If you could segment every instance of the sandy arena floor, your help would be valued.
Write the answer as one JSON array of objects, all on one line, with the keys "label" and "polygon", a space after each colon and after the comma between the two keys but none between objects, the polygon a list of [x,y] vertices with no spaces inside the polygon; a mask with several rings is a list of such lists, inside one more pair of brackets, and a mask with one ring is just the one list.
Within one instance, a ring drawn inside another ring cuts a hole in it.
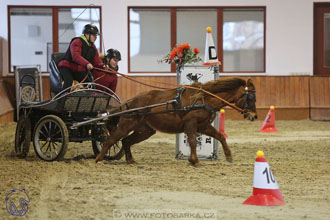
[{"label": "sandy arena floor", "polygon": [[[7,212],[5,198],[11,190],[24,188],[30,199],[27,214],[21,219],[114,219],[126,219],[123,215],[130,209],[134,209],[138,212],[166,212],[170,219],[186,219],[181,216],[172,214],[180,212],[215,213],[218,219],[229,219],[233,220],[250,219],[330,219],[330,122],[298,121],[277,121],[276,126],[279,132],[271,134],[258,132],[262,121],[251,122],[247,121],[234,121],[226,120],[227,140],[234,158],[234,163],[227,163],[220,148],[220,161],[202,161],[202,167],[194,168],[185,160],[175,160],[175,135],[157,133],[154,137],[133,147],[133,155],[138,164],[128,166],[122,158],[120,161],[95,163],[90,142],[80,144],[70,143],[64,161],[48,163],[40,160],[34,152],[32,142],[28,157],[24,160],[13,157],[15,124],[0,125],[0,197],[1,201],[0,219],[18,219]],[[252,193],[255,156],[257,150],[263,150],[286,202],[284,206],[269,207],[241,205]],[[145,219],[162,219],[159,214]],[[204,219],[217,219],[211,215],[206,215]],[[190,220],[197,216],[190,215]]]}]

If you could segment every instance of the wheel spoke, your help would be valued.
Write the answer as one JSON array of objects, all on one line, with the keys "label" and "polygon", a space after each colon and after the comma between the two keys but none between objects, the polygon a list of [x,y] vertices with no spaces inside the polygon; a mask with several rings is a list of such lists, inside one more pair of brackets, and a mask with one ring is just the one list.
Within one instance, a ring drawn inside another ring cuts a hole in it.
[{"label": "wheel spoke", "polygon": [[45,150],[45,154],[48,152],[50,144],[49,146],[49,143],[50,142],[46,142],[48,145],[47,144],[47,149]]},{"label": "wheel spoke", "polygon": [[56,142],[52,142],[52,143],[55,149],[56,147],[61,149],[62,146],[59,146]]},{"label": "wheel spoke", "polygon": [[61,131],[58,127],[58,131],[53,135],[50,136],[53,138],[55,138],[60,132],[61,134]]},{"label": "wheel spoke", "polygon": [[43,135],[45,139],[46,137],[47,139],[47,135],[45,135],[41,129],[40,129],[39,133]]},{"label": "wheel spoke", "polygon": [[[56,147],[57,146],[56,143],[52,142],[52,146],[53,146],[55,154],[58,155],[58,152],[57,152]],[[56,145],[56,146],[55,145]]]},{"label": "wheel spoke", "polygon": [[47,141],[40,147],[41,151],[47,143]]},{"label": "wheel spoke", "polygon": [[116,149],[118,148],[120,151],[120,146],[119,148],[118,144],[114,144],[116,145],[113,145],[113,151],[115,155],[117,153]]},{"label": "wheel spoke", "polygon": [[55,138],[57,139],[53,139],[52,142],[57,143],[57,142],[62,144],[63,142],[63,138]]},{"label": "wheel spoke", "polygon": [[60,131],[61,133],[61,131],[57,124],[55,122],[52,129],[52,132],[50,132],[50,136],[52,137],[56,137],[56,136]]},{"label": "wheel spoke", "polygon": [[50,120],[49,124],[49,128],[48,135],[49,133],[48,137],[51,137],[52,123]]},{"label": "wheel spoke", "polygon": [[[49,134],[49,130],[47,129],[46,122],[40,130],[41,132],[43,127],[48,135]],[[47,135],[44,136],[47,138]]]},{"label": "wheel spoke", "polygon": [[52,149],[51,142],[49,142],[49,146],[50,158],[52,158]]}]

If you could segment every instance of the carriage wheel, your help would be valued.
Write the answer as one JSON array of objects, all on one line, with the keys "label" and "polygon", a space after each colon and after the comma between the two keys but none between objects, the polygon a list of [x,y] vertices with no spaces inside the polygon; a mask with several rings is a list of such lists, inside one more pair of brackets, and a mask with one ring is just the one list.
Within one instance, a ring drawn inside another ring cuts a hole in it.
[{"label": "carriage wheel", "polygon": [[23,115],[21,115],[17,123],[15,135],[15,153],[17,157],[22,158],[22,159],[26,157],[29,151],[31,138],[31,123],[30,119]]},{"label": "carriage wheel", "polygon": [[68,144],[69,140],[69,136],[67,128],[65,124],[62,119],[54,115],[47,115],[40,119],[37,124],[34,130],[34,134],[33,141],[35,151],[38,156],[43,160],[48,161],[61,160],[64,156],[67,149]]}]

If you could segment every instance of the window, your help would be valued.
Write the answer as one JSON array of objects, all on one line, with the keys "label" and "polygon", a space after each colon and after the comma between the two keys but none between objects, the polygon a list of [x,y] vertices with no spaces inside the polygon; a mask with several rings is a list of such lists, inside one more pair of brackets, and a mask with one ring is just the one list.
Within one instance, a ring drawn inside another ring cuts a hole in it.
[{"label": "window", "polygon": [[169,72],[171,67],[167,64],[158,64],[157,60],[171,49],[170,34],[170,19],[171,15],[169,9],[130,9],[130,67],[131,71],[136,72],[144,71],[153,72]]},{"label": "window", "polygon": [[141,8],[129,7],[129,72],[175,72],[175,67],[167,64],[159,64],[157,61],[165,55],[175,46],[184,43],[189,43],[192,47],[196,47],[200,49],[200,57],[204,59],[206,27],[212,27],[212,34],[215,45],[217,49],[219,60],[223,63],[220,67],[220,72],[265,72],[265,49],[264,45],[265,39],[265,7],[247,8],[234,8],[226,7],[204,8],[172,7],[168,8],[164,7],[159,8],[149,7]]},{"label": "window", "polygon": [[217,49],[217,9],[178,9],[177,12],[177,29],[176,27],[177,43],[179,45],[184,43],[188,43],[194,48],[196,47],[200,49],[200,57],[204,58],[205,50],[203,50],[205,46],[206,31],[205,31],[208,26],[212,27],[212,32],[213,40]]},{"label": "window", "polygon": [[[57,6],[56,7],[38,6],[8,6],[9,10],[9,50],[10,58],[9,60],[10,72],[14,72],[14,66],[41,64],[41,71],[47,72],[51,54],[54,52],[65,52],[72,38],[81,35],[84,25],[90,23],[100,27],[100,7],[77,7],[73,8]],[[101,46],[100,39],[95,42],[96,47],[100,50]]]},{"label": "window", "polygon": [[257,9],[224,9],[223,14],[223,68],[224,72],[243,71],[264,71],[264,14],[263,10]]},{"label": "window", "polygon": [[52,42],[52,9],[48,8],[10,8],[10,37],[11,35],[10,44],[10,50],[11,54],[10,58],[11,64],[11,73],[13,70],[13,66],[41,64],[41,68],[43,71],[47,70],[47,44]]}]

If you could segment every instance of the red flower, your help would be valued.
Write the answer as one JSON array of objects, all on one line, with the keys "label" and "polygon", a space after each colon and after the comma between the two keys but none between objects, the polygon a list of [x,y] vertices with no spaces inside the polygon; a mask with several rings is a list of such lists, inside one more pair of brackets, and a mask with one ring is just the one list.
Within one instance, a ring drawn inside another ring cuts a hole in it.
[{"label": "red flower", "polygon": [[182,64],[181,65],[188,63],[195,63],[201,61],[201,59],[197,54],[201,52],[196,48],[192,49],[190,45],[191,44],[185,43],[184,44],[178,45],[179,46],[173,48],[169,53],[160,60],[157,60],[161,63],[163,62],[171,64],[170,63]]},{"label": "red flower", "polygon": [[198,54],[200,52],[198,48],[194,48],[194,50],[193,50],[195,54]]},{"label": "red flower", "polygon": [[183,52],[183,48],[182,45],[179,45],[177,48],[178,52],[182,53]]},{"label": "red flower", "polygon": [[178,51],[178,49],[176,48],[174,48],[171,53],[169,58],[172,60],[172,58],[173,60],[176,55]]},{"label": "red flower", "polygon": [[190,47],[191,46],[187,43],[186,43],[182,45],[183,50],[189,49]]}]

